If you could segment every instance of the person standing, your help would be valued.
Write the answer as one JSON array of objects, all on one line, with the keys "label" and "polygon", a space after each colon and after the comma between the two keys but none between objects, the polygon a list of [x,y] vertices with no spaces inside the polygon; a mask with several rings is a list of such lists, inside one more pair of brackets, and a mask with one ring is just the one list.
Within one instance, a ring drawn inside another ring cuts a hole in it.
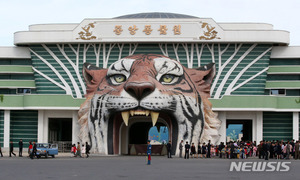
[{"label": "person standing", "polygon": [[15,157],[17,155],[12,151],[14,150],[13,143],[14,142],[10,141],[10,156],[9,156],[10,158],[12,153]]},{"label": "person standing", "polygon": [[292,151],[292,146],[291,146],[289,141],[288,140],[286,147],[286,159],[289,159],[290,157],[290,155]]},{"label": "person standing", "polygon": [[293,158],[294,157],[295,159],[295,153],[294,148],[295,150],[295,143],[293,138],[292,141],[291,140],[290,144],[292,147],[292,151],[290,152]]},{"label": "person standing", "polygon": [[200,155],[201,158],[201,146],[200,142],[198,142],[197,151],[197,157],[198,159]]},{"label": "person standing", "polygon": [[282,151],[281,146],[279,142],[277,142],[276,145],[276,155],[277,159],[281,159],[281,157]]},{"label": "person standing", "polygon": [[150,140],[148,140],[147,143],[148,144],[147,147],[147,155],[148,161],[147,165],[151,165],[151,153],[152,145],[150,144]]},{"label": "person standing", "polygon": [[182,158],[182,154],[183,146],[183,141],[182,139],[179,145],[179,149],[180,153],[179,151],[179,157]]},{"label": "person standing", "polygon": [[76,156],[82,157],[81,154],[81,149],[80,142],[77,142],[77,151]]},{"label": "person standing", "polygon": [[196,152],[196,148],[194,144],[194,143],[192,143],[191,150],[191,155],[194,159],[195,157]]},{"label": "person standing", "polygon": [[219,157],[222,158],[222,153],[221,152],[222,150],[225,146],[223,142],[221,142],[218,148],[219,152]]},{"label": "person standing", "polygon": [[204,142],[202,145],[202,151],[201,152],[202,154],[201,158],[206,158],[206,151],[207,153],[206,148],[207,148]]},{"label": "person standing", "polygon": [[87,157],[85,158],[88,158],[90,153],[90,144],[89,146],[88,142],[86,142],[86,155]]},{"label": "person standing", "polygon": [[186,141],[185,148],[185,154],[184,159],[189,159],[189,158],[190,144],[189,146],[188,141]]},{"label": "person standing", "polygon": [[270,146],[269,145],[265,140],[262,147],[264,152],[265,158],[265,160],[269,160],[269,156]]},{"label": "person standing", "polygon": [[167,145],[167,152],[168,158],[172,158],[171,154],[172,148],[171,141],[169,141]]},{"label": "person standing", "polygon": [[211,142],[210,139],[207,145],[207,158],[211,158]]},{"label": "person standing", "polygon": [[19,144],[19,157],[22,157],[23,146],[23,142],[22,139],[20,139]]},{"label": "person standing", "polygon": [[296,141],[298,142],[295,144],[295,159],[300,159],[300,141]]}]

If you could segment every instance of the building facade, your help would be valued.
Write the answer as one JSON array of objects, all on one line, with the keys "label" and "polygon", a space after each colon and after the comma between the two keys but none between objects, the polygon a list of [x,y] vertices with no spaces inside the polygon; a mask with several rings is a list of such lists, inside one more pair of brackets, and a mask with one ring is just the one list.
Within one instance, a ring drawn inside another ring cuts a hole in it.
[{"label": "building facade", "polygon": [[[122,16],[110,19],[85,19],[79,24],[48,24],[30,25],[28,31],[16,32],[14,36],[14,47],[0,47],[0,94],[3,94],[3,100],[0,104],[0,143],[2,147],[9,147],[9,141],[16,143],[22,138],[26,145],[28,141],[47,142],[65,141],[74,143],[79,141],[78,109],[84,101],[86,88],[82,75],[82,69],[83,63],[88,62],[102,68],[106,68],[114,62],[123,57],[136,54],[161,54],[172,58],[189,68],[194,68],[211,63],[215,63],[216,73],[211,89],[211,101],[213,105],[213,110],[218,113],[218,117],[222,122],[219,142],[225,142],[234,136],[241,136],[245,140],[257,141],[264,140],[299,140],[300,84],[300,47],[294,46],[289,46],[289,32],[282,30],[274,30],[271,24],[259,23],[218,23],[210,18],[201,18],[185,15],[169,13],[142,13]],[[229,125],[238,125],[243,130],[229,138]],[[128,131],[121,133],[120,141],[130,134]],[[126,150],[121,150],[118,154],[127,154]]]}]

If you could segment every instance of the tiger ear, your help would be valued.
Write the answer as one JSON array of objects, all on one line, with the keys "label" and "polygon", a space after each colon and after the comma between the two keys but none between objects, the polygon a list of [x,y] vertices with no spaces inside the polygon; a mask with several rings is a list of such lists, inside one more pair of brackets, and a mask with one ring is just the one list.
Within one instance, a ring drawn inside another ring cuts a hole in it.
[{"label": "tiger ear", "polygon": [[97,88],[101,81],[106,77],[107,69],[102,69],[89,63],[84,63],[82,72],[84,79],[86,83],[87,89],[87,94],[88,94],[97,90]]},{"label": "tiger ear", "polygon": [[200,94],[202,98],[209,98],[210,96],[210,90],[211,84],[215,75],[215,65],[214,63],[210,63],[210,64],[193,69],[188,69],[187,71],[197,90]]}]

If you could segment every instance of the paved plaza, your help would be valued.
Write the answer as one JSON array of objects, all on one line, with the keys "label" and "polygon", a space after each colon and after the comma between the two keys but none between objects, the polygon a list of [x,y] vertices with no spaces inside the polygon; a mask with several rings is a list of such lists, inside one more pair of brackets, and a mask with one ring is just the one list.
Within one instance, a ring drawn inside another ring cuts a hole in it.
[{"label": "paved plaza", "polygon": [[[13,158],[6,157],[0,158],[0,167],[1,171],[0,178],[2,180],[22,180],[28,179],[32,180],[53,179],[60,179],[65,180],[70,179],[74,180],[79,179],[93,180],[94,179],[116,179],[143,180],[150,179],[154,180],[163,179],[184,179],[248,179],[273,179],[292,178],[299,177],[300,160],[282,160],[279,162],[291,162],[290,167],[290,171],[286,172],[230,172],[229,170],[231,161],[241,161],[254,162],[265,161],[257,159],[234,160],[214,158],[210,159],[191,159],[187,160],[178,158],[167,159],[169,158],[155,155],[152,159],[152,165],[146,165],[146,158],[142,156],[97,156],[95,155],[90,158],[70,158],[67,153],[54,158],[44,158],[31,160],[27,157],[11,157]],[[269,160],[269,162],[273,162],[276,160]]]}]

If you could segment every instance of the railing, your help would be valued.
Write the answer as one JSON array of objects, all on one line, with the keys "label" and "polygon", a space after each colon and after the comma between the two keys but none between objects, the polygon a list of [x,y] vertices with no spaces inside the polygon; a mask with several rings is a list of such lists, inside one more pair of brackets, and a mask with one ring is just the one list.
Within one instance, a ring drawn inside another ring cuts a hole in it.
[{"label": "railing", "polygon": [[60,152],[64,152],[62,153],[66,152],[70,152],[71,150],[72,145],[72,141],[54,141],[53,144],[58,144],[58,151]]}]

